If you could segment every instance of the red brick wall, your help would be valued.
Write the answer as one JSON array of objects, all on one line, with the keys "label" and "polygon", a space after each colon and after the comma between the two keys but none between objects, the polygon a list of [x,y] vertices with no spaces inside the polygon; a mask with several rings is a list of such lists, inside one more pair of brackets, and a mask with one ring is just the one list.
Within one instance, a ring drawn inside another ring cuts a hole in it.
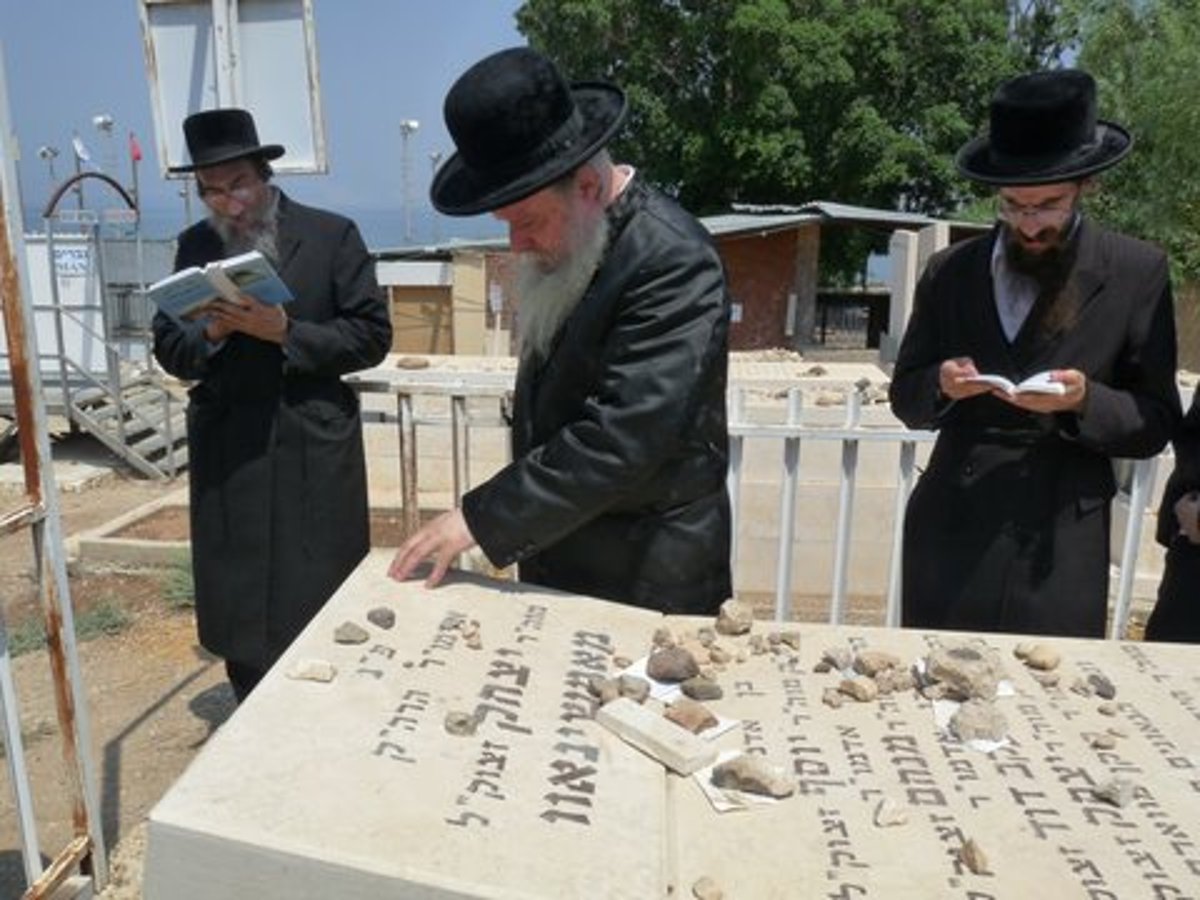
[{"label": "red brick wall", "polygon": [[744,350],[793,346],[793,340],[784,333],[789,293],[796,291],[797,273],[797,252],[802,231],[793,229],[766,234],[734,235],[718,238],[717,245],[725,265],[729,287],[734,302],[741,306],[741,321],[731,324],[730,347],[734,350]]}]

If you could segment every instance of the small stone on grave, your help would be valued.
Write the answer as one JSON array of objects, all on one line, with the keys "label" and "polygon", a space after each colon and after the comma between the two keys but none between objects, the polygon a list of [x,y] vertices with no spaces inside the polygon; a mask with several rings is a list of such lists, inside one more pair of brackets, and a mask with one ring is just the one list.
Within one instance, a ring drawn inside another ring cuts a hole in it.
[{"label": "small stone on grave", "polygon": [[680,688],[686,696],[696,701],[707,701],[721,699],[723,695],[723,691],[720,685],[713,679],[699,675],[681,683]]},{"label": "small stone on grave", "polygon": [[702,876],[693,884],[692,889],[693,897],[697,900],[724,900],[724,892],[710,876]]},{"label": "small stone on grave", "polygon": [[715,624],[716,631],[721,634],[730,635],[740,635],[750,632],[753,626],[753,609],[750,605],[734,599],[730,599],[721,604]]},{"label": "small stone on grave", "polygon": [[709,626],[703,626],[698,629],[696,635],[696,640],[705,647],[711,647],[715,642],[717,638],[717,633],[715,629]]},{"label": "small stone on grave", "polygon": [[298,660],[286,673],[287,677],[294,680],[304,680],[325,683],[331,682],[336,676],[336,667],[330,662],[324,660],[307,658]]},{"label": "small stone on grave", "polygon": [[444,728],[447,733],[457,736],[470,736],[474,734],[478,725],[478,720],[473,713],[458,711],[448,711],[444,720]]},{"label": "small stone on grave", "polygon": [[334,634],[334,639],[336,643],[343,644],[360,644],[366,642],[369,638],[368,632],[358,624],[347,620],[337,627]]},{"label": "small stone on grave", "polygon": [[876,804],[873,815],[873,821],[876,827],[882,828],[903,825],[908,822],[908,812],[894,800],[888,797],[884,797]]},{"label": "small stone on grave", "polygon": [[1092,790],[1093,796],[1097,799],[1118,807],[1125,807],[1134,799],[1135,787],[1131,781],[1123,778],[1114,778],[1096,785]]},{"label": "small stone on grave", "polygon": [[393,609],[385,607],[374,607],[367,614],[367,621],[382,629],[388,630],[394,627],[396,619],[396,615]]},{"label": "small stone on grave", "polygon": [[711,780],[714,785],[723,789],[732,789],[750,793],[778,798],[788,797],[794,793],[795,787],[794,783],[780,775],[760,754],[741,754],[714,767]]},{"label": "small stone on grave", "polygon": [[717,725],[719,721],[714,714],[700,703],[684,696],[668,706],[664,712],[664,717],[694,734],[698,734]]},{"label": "small stone on grave", "polygon": [[879,690],[875,681],[864,676],[856,676],[853,678],[845,679],[840,683],[839,688],[842,693],[860,702],[869,702],[878,698]]},{"label": "small stone on grave", "polygon": [[1047,644],[1034,644],[1024,656],[1024,663],[1032,669],[1043,671],[1050,671],[1057,668],[1061,662],[1061,656],[1057,650]]},{"label": "small stone on grave", "polygon": [[959,851],[959,857],[962,862],[972,873],[977,875],[990,874],[988,859],[982,849],[973,838],[969,838],[962,846]]},{"label": "small stone on grave", "polygon": [[861,652],[855,657],[853,665],[855,671],[862,675],[873,677],[886,670],[901,666],[901,660],[893,654],[880,651],[865,650]]},{"label": "small stone on grave", "polygon": [[822,694],[822,700],[826,705],[836,709],[841,707],[845,701],[845,696],[837,687],[826,687]]},{"label": "small stone on grave", "polygon": [[989,700],[995,698],[999,681],[1003,675],[1003,669],[995,652],[981,644],[953,644],[935,648],[926,656],[926,671],[931,678],[946,685],[950,696],[965,700],[975,698]]},{"label": "small stone on grave", "polygon": [[996,741],[1002,740],[1008,734],[1008,724],[1002,712],[991,702],[978,699],[972,699],[962,703],[952,716],[949,722],[950,731],[961,741],[981,740]]},{"label": "small stone on grave", "polygon": [[652,638],[652,646],[655,648],[669,648],[675,646],[676,640],[674,635],[670,628],[663,626],[659,626],[654,632]]},{"label": "small stone on grave", "polygon": [[1098,673],[1093,673],[1088,676],[1088,682],[1095,694],[1105,700],[1111,700],[1115,698],[1116,694],[1116,689],[1112,682],[1106,677]]},{"label": "small stone on grave", "polygon": [[638,703],[643,703],[650,694],[650,683],[644,679],[633,675],[623,674],[617,680],[617,687],[620,696],[628,697]]},{"label": "small stone on grave", "polygon": [[843,672],[851,668],[853,662],[854,656],[849,648],[842,646],[838,646],[825,649],[822,655],[822,660],[828,663],[831,668],[839,672]]},{"label": "small stone on grave", "polygon": [[1097,707],[1097,711],[1101,714],[1109,717],[1113,717],[1117,715],[1119,710],[1117,704],[1107,701],[1102,703]]},{"label": "small stone on grave", "polygon": [[1116,747],[1116,739],[1113,735],[1106,733],[1092,735],[1091,742],[1091,747],[1100,750],[1110,750]]},{"label": "small stone on grave", "polygon": [[691,652],[681,647],[669,647],[652,652],[647,661],[646,670],[649,677],[657,681],[672,683],[679,683],[695,676],[699,673],[699,667]]}]

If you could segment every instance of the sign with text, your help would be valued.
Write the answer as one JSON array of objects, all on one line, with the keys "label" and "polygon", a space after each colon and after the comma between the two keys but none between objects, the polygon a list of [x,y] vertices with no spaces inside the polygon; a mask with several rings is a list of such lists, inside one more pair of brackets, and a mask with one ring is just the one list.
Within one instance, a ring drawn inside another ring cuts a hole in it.
[{"label": "sign with text", "polygon": [[[389,551],[368,557],[151,814],[145,884],[147,900],[234,896],[257,884],[288,898],[363,897],[685,898],[706,877],[732,897],[1113,897],[1194,895],[1200,876],[1200,647],[1047,639],[1063,658],[1058,684],[1044,685],[1013,655],[1017,636],[928,634],[903,630],[789,624],[801,639],[765,640],[776,626],[758,621],[749,636],[716,637],[727,656],[716,675],[724,696],[707,704],[718,716],[740,723],[713,741],[721,749],[760,755],[796,785],[790,798],[719,814],[694,776],[681,778],[595,722],[588,681],[648,652],[657,627],[692,635],[711,620],[665,619],[653,612],[462,574],[435,590],[386,578]],[[832,708],[821,699],[845,674],[815,671],[827,648],[877,649],[914,662],[939,643],[980,639],[999,652],[1013,691],[995,701],[1008,723],[1008,743],[988,754],[965,745],[938,728],[931,702],[912,689]],[[286,675],[313,659],[333,664],[338,674],[328,683],[297,680]],[[1129,786],[1123,805],[1098,798],[1097,787],[1117,777]],[[368,633],[363,644],[335,644],[334,631],[352,621]],[[1092,676],[1114,687],[1111,701],[1077,688]],[[396,613],[394,628],[374,626],[367,614],[382,606]],[[987,864],[970,866],[962,853],[968,841],[983,851]]]}]

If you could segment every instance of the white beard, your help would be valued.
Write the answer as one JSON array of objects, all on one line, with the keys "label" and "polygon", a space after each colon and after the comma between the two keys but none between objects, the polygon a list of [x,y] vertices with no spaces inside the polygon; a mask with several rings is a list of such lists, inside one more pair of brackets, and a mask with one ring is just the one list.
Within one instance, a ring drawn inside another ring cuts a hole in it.
[{"label": "white beard", "polygon": [[518,254],[514,270],[514,289],[518,299],[517,323],[520,337],[521,355],[545,359],[560,328],[584,295],[606,250],[609,233],[608,219],[601,215],[591,228],[580,227],[564,260],[551,271],[543,271],[535,254],[529,253]]}]

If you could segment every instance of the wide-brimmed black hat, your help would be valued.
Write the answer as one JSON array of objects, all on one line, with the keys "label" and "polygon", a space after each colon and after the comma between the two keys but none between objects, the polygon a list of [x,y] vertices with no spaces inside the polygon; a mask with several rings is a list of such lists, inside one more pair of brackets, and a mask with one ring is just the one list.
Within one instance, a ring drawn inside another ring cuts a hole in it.
[{"label": "wide-brimmed black hat", "polygon": [[189,172],[247,157],[259,157],[269,160],[282,156],[285,151],[283,146],[276,144],[260,145],[253,117],[247,110],[233,108],[205,110],[189,115],[183,123],[184,135],[191,160],[190,164],[170,167],[169,172]]},{"label": "wide-brimmed black hat", "polygon": [[1097,119],[1095,80],[1082,70],[1070,69],[1038,72],[1020,76],[1000,85],[990,105],[990,131],[966,144],[955,157],[959,173],[972,180],[996,186],[1046,184],[1076,180],[1099,172],[1121,161],[1132,148],[1132,137],[1121,125]]},{"label": "wide-brimmed black hat", "polygon": [[602,148],[615,135],[628,109],[624,93],[614,85],[601,82],[579,82],[569,86],[553,63],[532,49],[521,47],[501,51],[473,65],[453,84],[444,102],[444,119],[458,150],[438,171],[429,190],[434,207],[447,215],[472,215],[495,210],[525,198],[572,171]]}]

